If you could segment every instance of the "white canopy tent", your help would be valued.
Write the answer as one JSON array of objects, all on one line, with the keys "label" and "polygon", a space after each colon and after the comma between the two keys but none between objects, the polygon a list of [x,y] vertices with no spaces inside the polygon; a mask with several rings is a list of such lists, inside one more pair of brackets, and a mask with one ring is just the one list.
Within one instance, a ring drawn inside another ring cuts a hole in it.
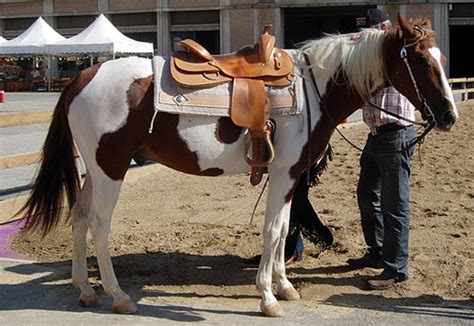
[{"label": "white canopy tent", "polygon": [[94,55],[98,55],[111,54],[113,57],[116,54],[153,54],[153,44],[136,41],[124,35],[102,14],[95,19],[96,20],[83,31],[77,35],[65,40],[48,45],[48,53],[55,56],[81,54]]},{"label": "white canopy tent", "polygon": [[0,37],[0,43],[6,42],[7,40],[1,36]]},{"label": "white canopy tent", "polygon": [[58,33],[40,16],[27,30],[17,37],[8,41],[2,42],[0,44],[0,55],[11,56],[22,56],[47,55],[47,44],[53,43],[64,40],[66,39]]}]

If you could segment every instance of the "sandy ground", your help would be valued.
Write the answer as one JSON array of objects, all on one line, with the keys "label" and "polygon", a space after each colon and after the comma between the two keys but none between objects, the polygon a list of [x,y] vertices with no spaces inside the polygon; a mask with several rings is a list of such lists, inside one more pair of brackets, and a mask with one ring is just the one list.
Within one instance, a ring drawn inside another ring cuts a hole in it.
[{"label": "sandy ground", "polygon": [[[324,304],[375,309],[392,309],[405,303],[413,305],[439,304],[446,299],[474,306],[474,239],[473,235],[474,195],[474,140],[472,136],[474,125],[474,102],[466,104],[460,105],[461,117],[451,133],[431,133],[412,162],[412,214],[410,244],[410,278],[408,282],[386,291],[366,291],[365,280],[380,271],[369,269],[353,271],[344,264],[347,258],[363,254],[364,246],[355,194],[359,168],[358,163],[359,153],[353,149],[336,134],[331,141],[335,154],[328,171],[323,174],[320,185],[310,191],[311,200],[323,220],[335,233],[335,245],[323,253],[307,242],[303,261],[297,263],[288,270],[289,277],[302,296],[302,304],[313,308]],[[123,288],[135,299],[145,298],[158,302],[187,305],[199,300],[204,304],[221,304],[257,307],[259,297],[255,287],[256,268],[243,264],[243,259],[259,253],[261,249],[264,200],[259,204],[253,225],[249,224],[251,212],[263,184],[255,188],[249,185],[248,176],[213,178],[200,178],[178,173],[163,167],[155,173],[124,184],[120,199],[114,214],[110,243],[110,248],[117,276]],[[16,249],[45,264],[69,265],[71,257],[71,234],[69,225],[63,225],[43,241],[33,235],[19,234],[13,242]],[[352,140],[363,146],[367,132],[365,125],[360,123],[343,127],[342,131]],[[89,256],[90,277],[94,283],[99,283],[98,266],[90,243]],[[72,287],[66,287],[65,295],[79,295]]]}]

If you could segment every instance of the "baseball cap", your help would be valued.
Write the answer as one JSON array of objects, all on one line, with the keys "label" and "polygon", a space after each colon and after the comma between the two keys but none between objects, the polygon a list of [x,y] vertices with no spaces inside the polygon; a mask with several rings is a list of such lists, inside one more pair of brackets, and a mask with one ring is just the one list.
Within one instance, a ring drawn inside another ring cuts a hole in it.
[{"label": "baseball cap", "polygon": [[367,15],[367,25],[370,26],[376,25],[383,22],[389,20],[389,16],[386,12],[379,9],[373,8],[372,8],[368,10]]}]

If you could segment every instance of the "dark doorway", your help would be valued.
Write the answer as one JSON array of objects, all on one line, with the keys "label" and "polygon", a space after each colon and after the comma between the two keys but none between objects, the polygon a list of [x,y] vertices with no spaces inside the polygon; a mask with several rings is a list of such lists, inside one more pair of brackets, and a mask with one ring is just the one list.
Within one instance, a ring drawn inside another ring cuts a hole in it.
[{"label": "dark doorway", "polygon": [[200,44],[205,48],[212,54],[220,54],[220,31],[186,31],[184,32],[171,32],[172,42],[172,51],[174,52],[180,50],[184,50],[178,45],[179,41],[187,38],[191,38]]},{"label": "dark doorway", "polygon": [[466,50],[466,43],[473,34],[474,36],[474,25],[451,25],[450,28],[450,53],[448,58],[450,66],[450,78],[465,77],[474,77],[474,66],[471,62],[472,58],[472,53]]},{"label": "dark doorway", "polygon": [[294,48],[297,43],[310,39],[314,39],[323,36],[323,33],[348,33],[357,31],[360,27],[357,24],[357,18],[365,17],[369,8],[375,8],[375,6],[334,6],[330,7],[296,8],[285,9],[284,16],[285,48]]}]

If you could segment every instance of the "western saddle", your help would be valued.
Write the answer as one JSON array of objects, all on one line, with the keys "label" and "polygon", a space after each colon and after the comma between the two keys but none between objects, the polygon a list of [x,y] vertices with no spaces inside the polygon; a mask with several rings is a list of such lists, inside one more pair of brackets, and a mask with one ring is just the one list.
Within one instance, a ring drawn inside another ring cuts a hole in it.
[{"label": "western saddle", "polygon": [[250,129],[252,144],[252,157],[248,156],[249,145],[247,146],[245,156],[246,161],[252,168],[250,180],[252,185],[256,185],[262,180],[262,175],[273,160],[275,155],[272,139],[274,128],[270,120],[269,102],[264,86],[281,87],[289,86],[294,78],[292,61],[288,54],[275,46],[275,37],[269,34],[271,26],[265,26],[259,43],[245,47],[233,53],[221,55],[212,55],[201,45],[190,39],[183,40],[179,43],[187,51],[179,51],[173,54],[171,60],[171,73],[175,81],[181,86],[189,88],[208,87],[224,83],[232,83],[232,88],[230,114],[233,123],[241,127]]}]

